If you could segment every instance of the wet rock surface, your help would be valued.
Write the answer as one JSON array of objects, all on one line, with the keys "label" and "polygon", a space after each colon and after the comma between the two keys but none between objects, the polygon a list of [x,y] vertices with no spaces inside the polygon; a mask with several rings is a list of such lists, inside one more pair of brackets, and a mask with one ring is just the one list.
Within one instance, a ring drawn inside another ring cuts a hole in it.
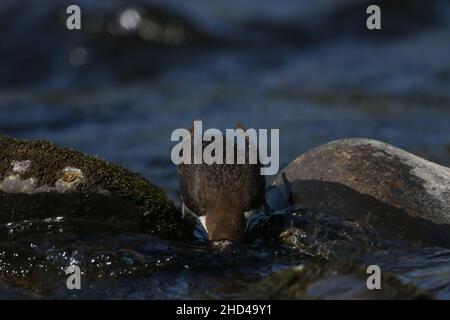
[{"label": "wet rock surface", "polygon": [[364,224],[388,229],[404,237],[415,240],[419,243],[450,246],[450,169],[428,161],[388,144],[368,139],[342,139],[318,147],[298,157],[280,173],[268,195],[268,201],[273,206],[285,206],[287,201],[284,189],[283,174],[292,193],[292,205],[328,211]]}]

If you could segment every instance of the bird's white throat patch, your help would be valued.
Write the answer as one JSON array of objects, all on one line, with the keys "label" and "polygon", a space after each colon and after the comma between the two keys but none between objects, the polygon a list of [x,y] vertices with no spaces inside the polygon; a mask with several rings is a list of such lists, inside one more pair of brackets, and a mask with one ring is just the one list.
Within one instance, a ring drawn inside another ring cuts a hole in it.
[{"label": "bird's white throat patch", "polygon": [[[194,231],[194,236],[201,239],[204,238],[208,239],[208,230],[206,224],[206,215],[201,216],[197,214],[188,208],[182,200],[182,216],[184,217],[189,214],[196,218],[198,222]],[[262,209],[254,209],[244,212],[244,215],[246,219],[246,227],[245,231],[248,232],[252,230],[256,225],[265,221],[269,218],[270,214],[269,214]]]}]

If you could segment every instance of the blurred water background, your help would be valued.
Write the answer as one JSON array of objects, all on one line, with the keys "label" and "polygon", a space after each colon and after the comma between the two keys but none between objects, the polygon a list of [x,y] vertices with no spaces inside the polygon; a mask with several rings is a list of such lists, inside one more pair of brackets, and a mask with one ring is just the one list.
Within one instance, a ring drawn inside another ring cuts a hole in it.
[{"label": "blurred water background", "polygon": [[[450,1],[388,0],[375,2],[382,8],[382,30],[366,30],[366,7],[374,1],[352,0],[299,0],[217,1],[203,0],[75,1],[1,0],[0,8],[0,133],[22,138],[41,138],[113,161],[145,176],[176,199],[178,191],[175,168],[170,159],[170,133],[178,127],[190,127],[192,119],[202,119],[205,127],[231,128],[238,120],[247,127],[280,129],[281,167],[312,147],[342,137],[369,137],[387,142],[438,163],[450,166]],[[26,274],[30,271],[28,262],[16,257],[35,257],[45,270],[64,267],[70,261],[85,261],[102,274],[129,274],[132,266],[138,276],[97,284],[97,290],[82,293],[83,297],[143,298],[236,297],[243,284],[304,260],[304,255],[296,249],[258,249],[222,256],[203,248],[174,244],[145,235],[87,236],[73,243],[71,235],[48,235],[30,239],[4,242],[2,274]],[[336,221],[345,248],[373,247],[363,259],[375,262],[443,298],[450,296],[449,250],[436,248],[394,253],[376,244],[380,237],[358,229],[347,231]],[[82,30],[70,31],[66,28],[66,7],[71,4],[80,5],[82,13]],[[1,282],[0,297],[44,297],[34,291],[30,292]],[[310,241],[321,248],[330,245],[328,224],[312,221],[328,231]],[[37,272],[31,282],[39,288],[50,283],[48,274]],[[55,297],[68,297],[67,289],[58,287]]]},{"label": "blurred water background", "polygon": [[282,167],[299,154],[317,145],[342,137],[369,137],[382,140],[444,165],[450,165],[450,1],[376,1],[382,9],[382,30],[370,31],[366,29],[366,8],[372,2],[359,0],[215,1],[203,0],[75,1],[82,11],[82,30],[69,31],[66,27],[66,7],[74,1],[2,0],[0,8],[0,133],[23,138],[42,138],[100,156],[141,173],[175,197],[177,190],[175,169],[170,160],[170,133],[176,128],[190,126],[193,119],[202,119],[205,127],[230,128],[239,120],[247,127],[281,129],[280,153]]}]

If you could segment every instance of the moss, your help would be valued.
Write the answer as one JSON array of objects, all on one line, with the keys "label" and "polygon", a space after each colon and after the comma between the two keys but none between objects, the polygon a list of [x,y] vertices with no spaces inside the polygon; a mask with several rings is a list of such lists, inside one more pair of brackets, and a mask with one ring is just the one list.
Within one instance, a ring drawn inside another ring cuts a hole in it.
[{"label": "moss", "polygon": [[421,290],[412,285],[402,283],[396,276],[382,271],[381,274],[381,290],[369,290],[366,286],[366,281],[369,276],[364,268],[353,263],[345,262],[331,264],[321,263],[309,265],[302,268],[290,268],[274,274],[253,285],[244,293],[243,298],[248,299],[365,299],[428,299],[432,297],[427,293]]},{"label": "moss", "polygon": [[[109,191],[109,197],[104,196],[102,201],[108,201],[108,197],[123,204],[118,206],[128,215],[135,215],[136,220],[141,223],[146,232],[168,239],[184,239],[192,234],[193,222],[183,220],[180,211],[166,196],[163,191],[145,179],[138,175],[130,172],[126,169],[94,156],[89,156],[77,151],[57,146],[49,142],[38,140],[20,140],[0,135],[0,180],[11,171],[11,162],[30,160],[31,164],[28,170],[22,174],[22,179],[33,178],[37,179],[38,186],[54,186],[64,168],[73,167],[81,169],[86,179],[78,186],[75,199],[69,198],[71,204],[66,205],[79,210],[88,210],[92,202],[92,197],[100,197],[99,188]],[[58,196],[53,191],[44,196],[45,201],[35,201],[32,210],[45,212],[48,206],[52,206],[50,198]],[[3,204],[2,210],[9,209],[10,213],[18,213],[12,202],[7,209]],[[101,206],[101,201],[95,199],[96,207]],[[4,200],[9,196],[4,194],[0,197]],[[28,207],[22,203],[16,204],[20,207]],[[2,211],[2,215],[8,214]]]}]

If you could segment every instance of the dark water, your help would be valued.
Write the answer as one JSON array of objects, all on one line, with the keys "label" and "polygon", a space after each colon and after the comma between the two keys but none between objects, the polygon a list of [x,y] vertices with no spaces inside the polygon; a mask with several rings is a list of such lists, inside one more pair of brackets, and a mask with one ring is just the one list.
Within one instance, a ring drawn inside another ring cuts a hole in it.
[{"label": "dark water", "polygon": [[[418,1],[384,1],[383,30],[374,34],[365,30],[365,1],[273,1],[243,2],[171,1],[79,1],[83,14],[83,30],[75,32],[64,29],[66,1],[3,1],[0,5],[0,133],[25,138],[42,138],[111,160],[143,175],[165,190],[176,201],[178,195],[175,169],[170,160],[170,133],[178,127],[189,127],[193,119],[202,119],[205,127],[232,127],[238,120],[247,127],[280,129],[281,167],[312,147],[343,137],[369,137],[387,142],[444,165],[450,166],[450,5],[448,1],[425,3]],[[75,294],[66,291],[62,271],[72,261],[86,266],[89,289],[75,295],[92,298],[237,298],[247,285],[288,266],[306,263],[314,259],[359,258],[362,264],[375,262],[409,282],[431,291],[437,298],[450,298],[449,250],[440,248],[412,248],[396,241],[380,245],[377,233],[339,220],[330,225],[321,218],[311,218],[306,225],[326,232],[314,235],[314,228],[297,228],[280,247],[270,244],[248,244],[226,253],[215,252],[200,244],[173,243],[141,234],[80,233],[81,228],[62,221],[15,222],[1,226],[0,274],[9,281],[0,282],[0,297],[69,297]],[[138,23],[136,28],[124,28],[134,21]]]},{"label": "dark water", "polygon": [[[0,298],[115,298],[127,299],[208,298],[239,298],[248,287],[274,272],[293,266],[308,266],[319,262],[352,261],[364,266],[377,263],[384,272],[395,273],[404,283],[412,283],[429,292],[436,298],[449,299],[449,274],[450,250],[442,248],[416,248],[409,243],[386,237],[374,229],[363,227],[352,221],[344,221],[324,213],[300,210],[279,212],[273,216],[270,224],[261,223],[249,232],[247,242],[221,251],[212,249],[203,243],[181,243],[162,240],[145,234],[116,233],[109,231],[86,232],[92,225],[56,218],[43,221],[25,221],[2,226],[2,241],[0,247],[0,270],[3,280],[0,285]],[[67,291],[65,270],[71,264],[80,265],[82,272],[82,291]],[[275,218],[282,233],[271,232],[265,226],[274,224]]]}]

